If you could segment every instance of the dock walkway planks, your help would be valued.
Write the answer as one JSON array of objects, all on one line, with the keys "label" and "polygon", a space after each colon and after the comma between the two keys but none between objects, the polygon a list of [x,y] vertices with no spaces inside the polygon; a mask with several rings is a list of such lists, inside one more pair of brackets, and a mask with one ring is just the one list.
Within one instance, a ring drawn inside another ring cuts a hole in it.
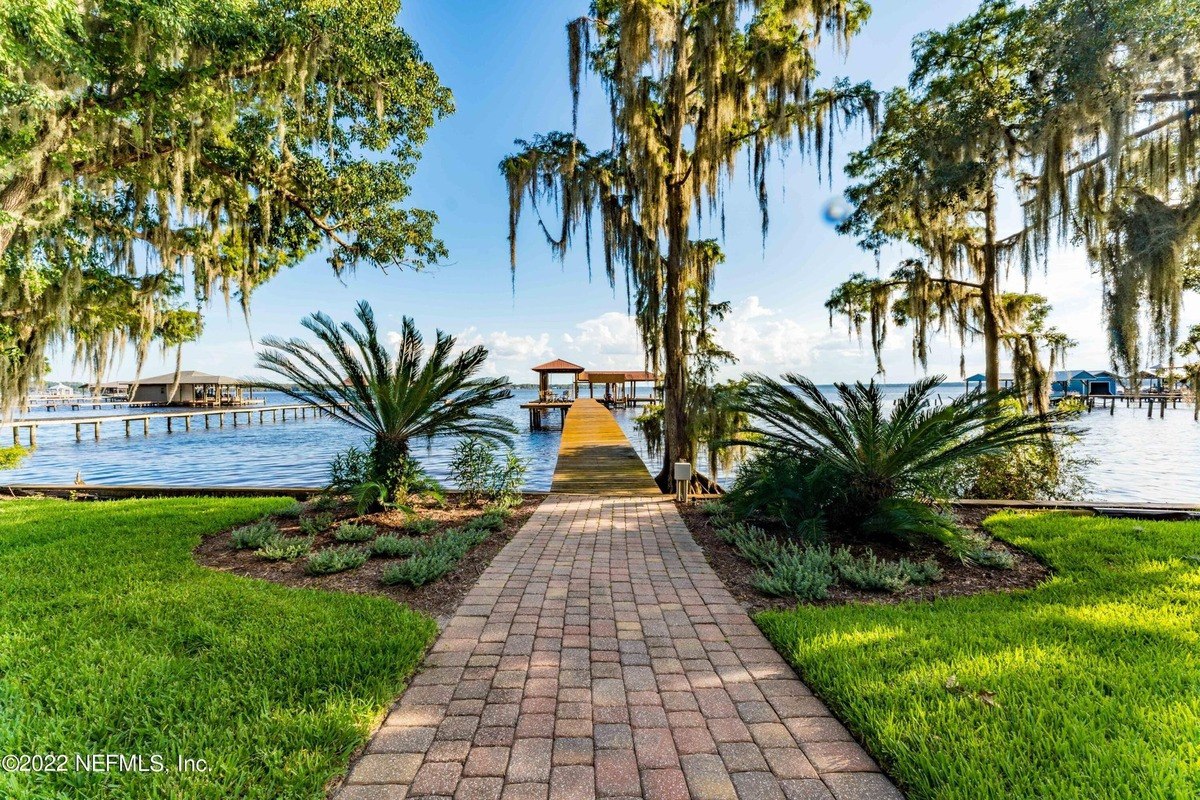
[{"label": "dock walkway planks", "polygon": [[552,493],[618,496],[662,496],[644,463],[609,410],[593,399],[579,399],[574,402],[567,414],[562,433],[558,457],[551,488]]}]

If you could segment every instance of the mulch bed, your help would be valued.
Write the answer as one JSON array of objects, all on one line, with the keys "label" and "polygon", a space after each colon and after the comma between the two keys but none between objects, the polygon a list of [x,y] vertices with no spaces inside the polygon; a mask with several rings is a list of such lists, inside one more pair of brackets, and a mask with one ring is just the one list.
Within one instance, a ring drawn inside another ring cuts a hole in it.
[{"label": "mulch bed", "polygon": [[[856,555],[860,555],[869,547],[880,559],[895,560],[902,558],[918,561],[933,557],[945,575],[943,580],[924,586],[911,586],[897,593],[860,590],[840,582],[831,587],[828,599],[813,602],[817,605],[834,605],[850,603],[878,603],[891,604],[903,601],[920,601],[998,591],[1008,591],[1034,587],[1050,577],[1052,571],[1029,553],[990,537],[994,548],[1006,550],[1014,556],[1015,564],[1012,569],[993,569],[964,564],[935,542],[918,543],[908,546],[899,543],[869,542],[832,534],[826,539],[832,548],[846,546]],[[753,587],[749,581],[756,570],[732,546],[720,539],[707,514],[696,505],[676,503],[677,507],[693,536],[703,549],[708,561],[736,599],[751,612],[793,608],[797,601],[764,594]],[[991,509],[972,507],[955,509],[955,513],[961,525],[988,535],[979,523],[992,513]],[[764,528],[769,533],[781,535],[780,531]]]},{"label": "mulch bed", "polygon": [[[436,618],[449,617],[495,556],[522,526],[544,498],[526,498],[521,506],[514,508],[505,528],[491,533],[485,541],[471,549],[448,574],[421,587],[387,586],[380,583],[380,576],[387,567],[400,559],[372,557],[361,567],[331,575],[310,576],[303,573],[305,559],[273,562],[257,557],[253,550],[234,550],[230,543],[231,531],[225,531],[205,538],[193,553],[201,565],[247,577],[258,578],[289,586],[386,596]],[[402,528],[409,516],[398,510],[358,516],[351,505],[342,504],[330,510],[337,522],[350,521],[378,526],[378,535],[393,534],[399,536],[416,535]],[[436,520],[438,528],[426,535],[432,537],[440,531],[461,526],[484,512],[482,506],[450,503],[445,507],[425,506],[414,509],[420,518]],[[274,516],[273,520],[285,535],[300,535],[299,519]],[[340,545],[329,530],[315,537],[312,551]],[[370,541],[355,546],[370,546]]]}]

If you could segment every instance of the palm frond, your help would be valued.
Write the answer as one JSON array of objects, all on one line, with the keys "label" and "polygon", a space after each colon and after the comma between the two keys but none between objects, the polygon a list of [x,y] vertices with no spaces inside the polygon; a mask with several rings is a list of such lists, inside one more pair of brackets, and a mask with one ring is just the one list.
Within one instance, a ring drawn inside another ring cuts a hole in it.
[{"label": "palm frond", "polygon": [[508,378],[476,378],[487,357],[486,348],[472,347],[455,357],[456,339],[438,330],[435,344],[426,358],[424,341],[411,318],[403,318],[395,356],[382,339],[372,307],[364,301],[355,309],[359,327],[350,322],[338,324],[321,312],[308,316],[301,324],[316,337],[316,344],[299,339],[264,338],[256,365],[281,379],[260,382],[265,387],[285,394],[302,403],[329,406],[334,417],[406,451],[410,439],[473,435],[508,442],[516,427],[503,416],[487,411],[495,404],[512,396]]}]

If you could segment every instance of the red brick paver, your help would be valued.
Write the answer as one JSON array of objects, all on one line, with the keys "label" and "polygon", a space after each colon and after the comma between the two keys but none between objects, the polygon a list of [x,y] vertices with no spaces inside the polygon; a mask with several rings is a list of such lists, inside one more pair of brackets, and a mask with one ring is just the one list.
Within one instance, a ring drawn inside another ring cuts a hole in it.
[{"label": "red brick paver", "polygon": [[338,800],[368,797],[628,798],[827,798],[895,800],[903,797],[774,650],[714,574],[671,503],[658,498],[551,495],[492,563],[455,613],[409,689],[349,774]]}]

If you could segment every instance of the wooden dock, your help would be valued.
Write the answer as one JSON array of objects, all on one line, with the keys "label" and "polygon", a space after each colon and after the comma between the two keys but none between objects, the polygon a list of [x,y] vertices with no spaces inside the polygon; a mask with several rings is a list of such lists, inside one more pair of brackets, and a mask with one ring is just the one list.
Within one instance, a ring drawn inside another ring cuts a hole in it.
[{"label": "wooden dock", "polygon": [[227,414],[233,427],[237,427],[244,414],[246,426],[253,423],[253,415],[257,414],[259,424],[265,424],[268,414],[271,422],[286,421],[290,411],[293,419],[305,419],[311,412],[315,418],[327,413],[329,406],[296,404],[254,408],[198,408],[186,411],[162,413],[136,414],[118,414],[96,417],[19,418],[0,423],[0,427],[11,427],[14,445],[20,445],[20,431],[27,430],[27,443],[31,448],[37,445],[37,430],[42,427],[74,425],[76,441],[82,441],[84,428],[90,426],[94,439],[98,441],[101,437],[101,425],[107,423],[123,423],[125,436],[131,436],[131,424],[140,422],[143,435],[149,436],[151,420],[165,420],[167,433],[173,433],[176,421],[182,421],[184,430],[190,431],[194,418],[202,418],[205,429],[215,424],[219,427],[225,427]]},{"label": "wooden dock", "polygon": [[580,399],[573,402],[566,416],[551,488],[551,493],[627,496],[663,496],[642,460],[609,410],[593,399]]},{"label": "wooden dock", "polygon": [[547,427],[546,420],[551,411],[558,410],[561,423],[565,426],[566,415],[572,406],[572,401],[566,400],[556,400],[552,401],[536,401],[521,404],[520,408],[529,410],[529,420],[530,430],[543,430]]}]

